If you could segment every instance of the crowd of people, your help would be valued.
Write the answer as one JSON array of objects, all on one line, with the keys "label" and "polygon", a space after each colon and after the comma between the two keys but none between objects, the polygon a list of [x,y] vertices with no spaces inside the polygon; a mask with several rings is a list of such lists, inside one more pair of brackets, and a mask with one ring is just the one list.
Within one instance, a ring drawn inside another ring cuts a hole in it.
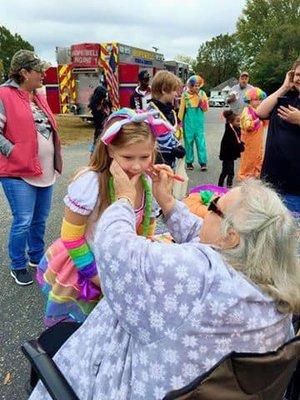
[{"label": "crowd of people", "polygon": [[[100,86],[94,92],[89,104],[95,123],[95,133],[89,164],[76,173],[63,200],[65,207],[59,238],[45,251],[44,244],[45,224],[50,211],[53,185],[62,168],[60,145],[55,119],[43,97],[36,90],[41,87],[46,64],[31,51],[21,50],[12,57],[9,81],[0,87],[0,181],[12,212],[13,220],[9,237],[10,272],[17,284],[25,286],[34,283],[27,266],[37,266],[36,278],[46,299],[44,324],[49,327],[62,321],[75,321],[81,325],[56,354],[54,360],[80,399],[162,399],[168,391],[180,388],[207,371],[231,351],[262,353],[275,350],[294,336],[292,317],[300,312],[300,276],[296,219],[300,216],[300,60],[296,62],[279,89],[268,97],[260,88],[249,85],[249,74],[243,71],[229,98],[230,109],[224,110],[225,130],[220,147],[221,173],[217,185],[231,189],[221,196],[210,196],[204,218],[199,218],[182,202],[173,197],[173,187],[178,159],[184,159],[188,170],[194,170],[194,143],[200,170],[205,172],[208,167],[204,118],[208,103],[202,75],[191,75],[184,88],[179,78],[167,71],[158,71],[151,81],[147,71],[140,71],[138,86],[132,95],[129,107],[113,111],[106,89]],[[171,240],[166,241],[155,235],[157,216],[163,216]],[[51,398],[40,382],[31,395],[30,400]],[[234,162],[241,157],[238,175],[239,185],[233,188]],[[263,133],[268,124],[268,132],[265,152]],[[182,96],[177,110],[174,102],[180,91]],[[183,141],[176,135],[179,127],[183,129]]]}]

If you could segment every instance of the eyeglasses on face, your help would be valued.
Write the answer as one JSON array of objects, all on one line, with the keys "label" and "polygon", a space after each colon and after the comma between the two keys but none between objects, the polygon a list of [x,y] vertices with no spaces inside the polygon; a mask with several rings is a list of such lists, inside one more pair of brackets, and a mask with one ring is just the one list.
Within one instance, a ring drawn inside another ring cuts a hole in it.
[{"label": "eyeglasses on face", "polygon": [[222,218],[226,217],[225,216],[223,212],[221,211],[217,205],[218,201],[220,198],[220,196],[216,197],[210,202],[210,203],[208,207],[208,211],[211,211],[216,214]]}]

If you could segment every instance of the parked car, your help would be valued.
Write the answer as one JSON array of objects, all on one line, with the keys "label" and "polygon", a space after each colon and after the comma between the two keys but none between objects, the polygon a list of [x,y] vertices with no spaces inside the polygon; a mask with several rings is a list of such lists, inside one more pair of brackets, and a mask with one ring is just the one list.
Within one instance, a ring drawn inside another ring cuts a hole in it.
[{"label": "parked car", "polygon": [[214,96],[209,99],[209,106],[214,107],[224,107],[226,102],[224,97],[220,96]]}]

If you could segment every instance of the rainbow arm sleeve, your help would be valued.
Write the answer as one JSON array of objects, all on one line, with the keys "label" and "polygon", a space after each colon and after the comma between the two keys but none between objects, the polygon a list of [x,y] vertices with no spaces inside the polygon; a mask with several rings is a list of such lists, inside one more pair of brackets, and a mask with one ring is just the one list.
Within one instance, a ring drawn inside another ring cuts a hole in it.
[{"label": "rainbow arm sleeve", "polygon": [[241,129],[244,131],[253,132],[258,131],[262,123],[261,122],[259,118],[253,115],[250,111],[248,107],[245,107],[242,113],[241,118]]},{"label": "rainbow arm sleeve", "polygon": [[61,231],[61,238],[68,252],[70,257],[73,261],[76,267],[79,271],[82,276],[86,278],[91,278],[98,274],[97,273],[96,263],[92,252],[85,238],[86,224],[82,225],[75,225],[63,219]]}]

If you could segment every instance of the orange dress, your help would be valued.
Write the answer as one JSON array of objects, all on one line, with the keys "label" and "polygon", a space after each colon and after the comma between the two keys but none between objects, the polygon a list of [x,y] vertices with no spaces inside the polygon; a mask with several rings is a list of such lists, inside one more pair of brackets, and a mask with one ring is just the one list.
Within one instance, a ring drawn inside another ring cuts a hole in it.
[{"label": "orange dress", "polygon": [[263,137],[265,125],[265,122],[260,120],[257,115],[254,108],[248,106],[244,108],[241,117],[241,140],[244,142],[245,148],[244,152],[241,153],[240,165],[238,173],[238,180],[243,180],[251,177],[258,178],[260,177],[263,159]]}]

